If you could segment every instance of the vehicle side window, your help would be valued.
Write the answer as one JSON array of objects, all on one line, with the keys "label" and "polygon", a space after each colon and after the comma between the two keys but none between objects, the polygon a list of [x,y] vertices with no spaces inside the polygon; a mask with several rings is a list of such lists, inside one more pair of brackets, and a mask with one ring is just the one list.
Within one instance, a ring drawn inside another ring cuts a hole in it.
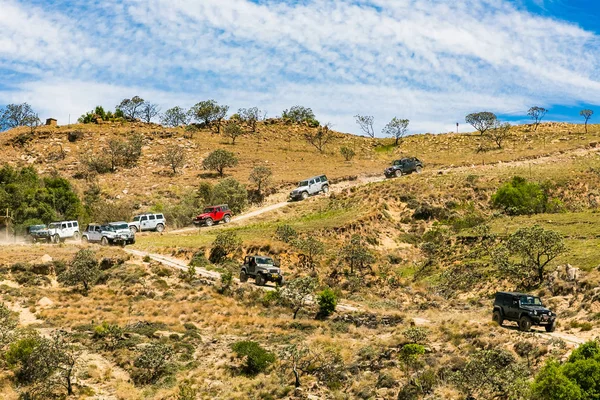
[{"label": "vehicle side window", "polygon": [[154,215],[150,215],[149,218],[149,220],[155,220],[156,217]]},{"label": "vehicle side window", "polygon": [[72,228],[73,227],[72,223],[69,223],[67,224],[68,228]]},{"label": "vehicle side window", "polygon": [[65,224],[61,224],[61,228],[64,229],[66,229],[67,225]]},{"label": "vehicle side window", "polygon": [[321,175],[321,181],[323,182],[327,182],[327,178],[324,174],[322,177]]},{"label": "vehicle side window", "polygon": [[156,217],[158,219],[164,219],[164,216],[161,214],[157,214]]},{"label": "vehicle side window", "polygon": [[314,180],[310,180],[309,185],[312,185],[316,182]]},{"label": "vehicle side window", "polygon": [[316,177],[318,178],[315,178],[315,182],[318,183],[322,182],[321,181],[320,177]]},{"label": "vehicle side window", "polygon": [[146,216],[142,216],[140,220],[143,221],[147,221],[148,219],[148,217]]},{"label": "vehicle side window", "polygon": [[78,227],[78,222],[73,222],[73,227]]}]

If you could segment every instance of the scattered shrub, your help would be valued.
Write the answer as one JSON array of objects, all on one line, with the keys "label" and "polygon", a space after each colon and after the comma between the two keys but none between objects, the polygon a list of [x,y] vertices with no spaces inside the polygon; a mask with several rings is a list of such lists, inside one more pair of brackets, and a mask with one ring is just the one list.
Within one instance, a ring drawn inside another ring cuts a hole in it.
[{"label": "scattered shrub", "polygon": [[136,369],[132,377],[136,383],[143,384],[154,383],[167,372],[169,366],[174,353],[172,349],[168,346],[160,343],[153,343],[144,348],[134,362],[134,366]]},{"label": "scattered shrub", "polygon": [[334,313],[337,305],[337,297],[333,290],[328,287],[318,294],[317,298],[317,302],[319,306],[318,317],[325,318],[329,316]]},{"label": "scattered shrub", "polygon": [[355,151],[352,149],[344,146],[340,148],[340,152],[346,161],[350,161],[354,158],[355,154]]},{"label": "scattered shrub", "polygon": [[266,370],[275,360],[275,355],[262,348],[258,343],[251,341],[240,341],[233,344],[232,347],[233,351],[237,354],[237,356],[244,359],[244,363],[242,369],[243,373],[250,375],[255,375]]}]

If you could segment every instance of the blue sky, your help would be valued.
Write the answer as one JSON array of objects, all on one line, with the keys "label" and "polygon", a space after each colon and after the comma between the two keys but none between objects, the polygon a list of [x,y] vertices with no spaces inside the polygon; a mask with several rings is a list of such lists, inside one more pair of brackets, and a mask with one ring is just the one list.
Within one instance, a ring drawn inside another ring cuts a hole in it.
[{"label": "blue sky", "polygon": [[257,106],[273,117],[295,104],[312,107],[321,123],[331,122],[336,130],[359,133],[353,117],[357,113],[374,115],[378,132],[394,116],[411,119],[411,132],[445,132],[455,130],[455,122],[460,122],[462,131],[470,130],[464,122],[465,114],[482,110],[492,111],[507,121],[526,121],[526,110],[533,105],[549,108],[548,120],[580,121],[579,110],[600,105],[600,3],[595,0],[279,0],[0,0],[0,104],[29,101],[43,118],[53,116],[63,124],[100,104],[110,109],[124,98],[136,95],[160,104],[163,110],[176,105],[186,107],[210,98],[229,105],[232,111],[242,107]]}]

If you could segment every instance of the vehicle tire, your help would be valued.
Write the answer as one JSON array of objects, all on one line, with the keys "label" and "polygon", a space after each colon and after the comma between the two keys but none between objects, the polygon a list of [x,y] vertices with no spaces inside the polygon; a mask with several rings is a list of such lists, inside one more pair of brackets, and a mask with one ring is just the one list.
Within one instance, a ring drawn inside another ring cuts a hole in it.
[{"label": "vehicle tire", "polygon": [[240,274],[239,278],[240,282],[247,282],[248,280],[248,276],[245,271],[241,271]]},{"label": "vehicle tire", "polygon": [[75,231],[72,238],[74,239],[72,240],[80,240],[81,234],[80,236],[80,232],[76,231],[76,233]]},{"label": "vehicle tire", "polygon": [[500,326],[502,326],[504,321],[499,311],[494,311],[492,319],[493,321],[494,322]]},{"label": "vehicle tire", "polygon": [[156,227],[156,231],[160,233],[164,231],[164,225],[162,224],[158,224]]},{"label": "vehicle tire", "polygon": [[324,185],[322,188],[322,192],[325,194],[327,194],[329,191],[329,187],[328,185]]},{"label": "vehicle tire", "polygon": [[278,286],[284,286],[285,282],[285,280],[283,276],[279,278],[276,282]]},{"label": "vehicle tire", "polygon": [[417,166],[415,170],[416,173],[419,174],[422,172],[422,168],[421,166]]},{"label": "vehicle tire", "polygon": [[396,178],[397,177],[401,177],[403,174],[401,170],[396,170],[394,174]]},{"label": "vehicle tire", "polygon": [[265,281],[264,277],[260,274],[257,274],[255,280],[256,285],[260,286],[264,286],[265,285]]},{"label": "vehicle tire", "polygon": [[231,216],[229,215],[225,215],[223,219],[224,223],[229,223],[231,220]]},{"label": "vehicle tire", "polygon": [[54,234],[56,235],[52,236],[52,240],[51,238],[52,243],[59,244],[61,240],[59,235],[58,234]]},{"label": "vehicle tire", "polygon": [[309,196],[308,192],[304,191],[306,192],[302,192],[301,198],[303,199],[301,200],[306,200]]},{"label": "vehicle tire", "polygon": [[207,218],[205,221],[205,225],[208,227],[213,226],[214,224],[214,222],[212,218]]},{"label": "vehicle tire", "polygon": [[81,241],[82,243],[87,244],[89,243],[89,241],[87,237],[88,236],[82,236]]},{"label": "vehicle tire", "polygon": [[100,242],[101,245],[103,246],[107,246],[109,243],[108,238],[106,237],[102,237],[101,241]]},{"label": "vehicle tire", "polygon": [[526,316],[524,316],[520,318],[519,323],[519,330],[523,332],[529,332],[531,329],[532,322],[530,318]]},{"label": "vehicle tire", "polygon": [[554,321],[554,322],[550,324],[545,326],[546,333],[547,332],[554,332],[556,329],[556,321]]}]

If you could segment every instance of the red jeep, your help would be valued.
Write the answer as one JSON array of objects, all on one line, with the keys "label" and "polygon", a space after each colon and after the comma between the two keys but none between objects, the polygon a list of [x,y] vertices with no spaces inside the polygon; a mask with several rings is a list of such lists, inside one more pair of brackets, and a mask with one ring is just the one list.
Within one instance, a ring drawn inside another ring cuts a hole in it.
[{"label": "red jeep", "polygon": [[221,205],[208,207],[203,210],[203,213],[194,218],[193,223],[196,226],[203,226],[201,225],[209,226],[222,221],[226,223],[230,222],[232,217],[232,213],[227,204]]}]

